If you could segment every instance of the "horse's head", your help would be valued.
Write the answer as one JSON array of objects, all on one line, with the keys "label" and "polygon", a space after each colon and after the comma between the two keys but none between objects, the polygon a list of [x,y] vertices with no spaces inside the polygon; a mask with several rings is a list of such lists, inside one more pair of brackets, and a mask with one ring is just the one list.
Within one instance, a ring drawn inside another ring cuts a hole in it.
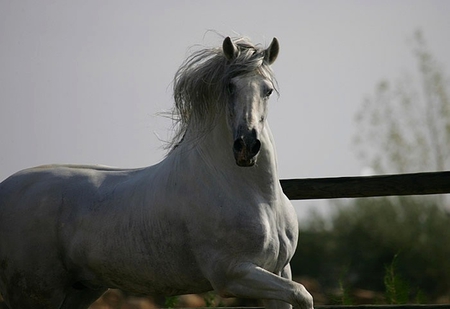
[{"label": "horse's head", "polygon": [[175,107],[173,111],[173,117],[177,124],[175,136],[171,143],[173,150],[179,145],[195,145],[205,137],[215,128],[222,130],[224,126],[217,126],[219,118],[225,116],[229,131],[227,133],[227,144],[232,148],[237,166],[254,166],[264,142],[264,131],[268,100],[275,88],[276,83],[270,66],[276,59],[279,49],[278,41],[274,38],[269,47],[265,49],[257,47],[245,38],[240,38],[232,40],[228,37],[223,41],[222,48],[206,48],[193,53],[183,64],[177,72],[174,81],[174,91]]},{"label": "horse's head", "polygon": [[[262,53],[259,61],[263,62],[256,71],[247,72],[249,71],[239,72],[239,68],[235,69],[238,73],[227,81],[228,97],[227,120],[233,135],[233,152],[237,165],[244,167],[252,166],[255,164],[262,145],[260,140],[261,132],[264,128],[267,112],[267,106],[269,98],[274,90],[274,86],[271,80],[261,69],[263,66],[267,66],[273,63],[278,55],[279,47],[278,41],[275,37],[267,50],[260,51],[254,50],[254,53]],[[228,60],[230,66],[240,66],[232,62],[240,57],[240,49],[228,36],[223,43],[223,51],[225,56]]]}]

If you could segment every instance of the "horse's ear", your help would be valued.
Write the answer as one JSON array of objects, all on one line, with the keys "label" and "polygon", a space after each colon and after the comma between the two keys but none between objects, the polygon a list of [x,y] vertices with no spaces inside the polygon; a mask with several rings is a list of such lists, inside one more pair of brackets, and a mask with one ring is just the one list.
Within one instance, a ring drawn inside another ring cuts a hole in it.
[{"label": "horse's ear", "polygon": [[237,47],[232,41],[230,38],[231,37],[226,37],[223,42],[222,49],[223,47],[223,51],[227,59],[230,61],[234,60],[237,56],[238,52],[238,48]]},{"label": "horse's ear", "polygon": [[276,59],[278,55],[279,51],[279,44],[277,39],[275,38],[274,37],[270,45],[265,51],[265,55],[264,59],[269,65],[273,63]]}]

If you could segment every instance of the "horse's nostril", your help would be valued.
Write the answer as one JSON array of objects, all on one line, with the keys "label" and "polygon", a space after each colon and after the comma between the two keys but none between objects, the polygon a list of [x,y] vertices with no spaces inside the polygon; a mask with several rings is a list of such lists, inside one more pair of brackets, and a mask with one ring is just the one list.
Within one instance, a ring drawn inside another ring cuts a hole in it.
[{"label": "horse's nostril", "polygon": [[261,147],[261,142],[257,139],[251,149],[252,153],[252,154],[256,155],[259,151]]},{"label": "horse's nostril", "polygon": [[245,145],[244,140],[241,138],[239,138],[235,140],[233,147],[236,152],[241,152],[243,149]]}]

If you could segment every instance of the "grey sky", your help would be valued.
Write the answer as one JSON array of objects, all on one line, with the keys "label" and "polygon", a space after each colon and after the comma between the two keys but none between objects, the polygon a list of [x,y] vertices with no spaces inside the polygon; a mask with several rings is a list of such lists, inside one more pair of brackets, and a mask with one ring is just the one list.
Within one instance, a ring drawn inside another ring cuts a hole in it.
[{"label": "grey sky", "polygon": [[[280,87],[281,96],[271,100],[269,120],[277,145],[280,178],[295,178],[350,175],[359,174],[362,167],[351,148],[351,139],[356,129],[353,118],[365,95],[372,93],[375,85],[381,78],[396,79],[405,71],[414,72],[415,64],[408,41],[416,29],[422,30],[430,48],[449,73],[450,63],[450,1],[137,1],[19,1],[1,0],[0,8],[0,180],[21,169],[46,163],[80,163],[132,167],[152,165],[162,159],[165,153],[159,139],[168,139],[171,122],[156,114],[172,107],[171,82],[175,72],[188,53],[189,47],[196,44],[210,46],[220,44],[222,39],[209,28],[223,35],[243,34],[250,37],[256,43],[268,44],[275,35],[280,41],[281,51],[274,68]],[[313,201],[295,205],[301,216]]]}]

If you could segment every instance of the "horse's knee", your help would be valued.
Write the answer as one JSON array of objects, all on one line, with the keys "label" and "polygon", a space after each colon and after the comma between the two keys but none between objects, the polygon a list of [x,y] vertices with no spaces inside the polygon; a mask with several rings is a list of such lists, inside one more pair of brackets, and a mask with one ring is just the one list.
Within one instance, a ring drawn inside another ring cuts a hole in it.
[{"label": "horse's knee", "polygon": [[293,293],[291,303],[295,305],[294,306],[295,308],[308,309],[313,309],[313,299],[312,295],[308,292],[304,286],[300,284],[299,283]]}]

